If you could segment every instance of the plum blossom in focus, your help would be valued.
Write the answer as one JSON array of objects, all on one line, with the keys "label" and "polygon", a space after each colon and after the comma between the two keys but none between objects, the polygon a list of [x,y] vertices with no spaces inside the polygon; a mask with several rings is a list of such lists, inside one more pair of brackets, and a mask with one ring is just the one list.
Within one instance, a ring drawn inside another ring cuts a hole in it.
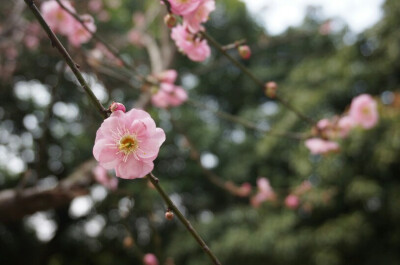
[{"label": "plum blossom in focus", "polygon": [[318,138],[311,138],[305,141],[306,148],[307,147],[309,149],[312,154],[325,154],[330,152],[334,152],[339,150],[339,146],[337,142],[322,139]]},{"label": "plum blossom in focus", "polygon": [[144,265],[159,265],[158,259],[157,258],[154,254],[150,253],[148,253],[144,255],[143,260]]},{"label": "plum blossom in focus", "polygon": [[120,111],[124,112],[124,113],[126,112],[126,108],[125,107],[122,103],[114,102],[110,105],[109,109],[111,112]]},{"label": "plum blossom in focus", "polygon": [[367,94],[361,94],[352,100],[349,112],[349,115],[354,122],[359,125],[365,129],[370,129],[377,124],[379,118],[377,108],[377,104],[375,100],[371,96]]},{"label": "plum blossom in focus", "polygon": [[149,114],[143,110],[133,109],[128,112],[118,111],[113,112],[109,118],[105,119],[101,126],[98,130],[96,135],[95,144],[93,148],[93,155],[100,165],[106,169],[115,169],[117,176],[126,179],[142,178],[153,170],[154,166],[153,162],[157,156],[161,145],[165,140],[165,132],[160,128],[156,128],[156,124]]},{"label": "plum blossom in focus", "polygon": [[215,1],[213,0],[202,0],[199,6],[192,12],[188,14],[183,16],[184,26],[185,24],[190,31],[190,32],[195,33],[201,30],[204,30],[204,27],[200,24],[207,22],[209,18],[210,13],[215,10]]},{"label": "plum blossom in focus", "polygon": [[190,33],[186,27],[182,25],[178,25],[172,29],[171,36],[179,50],[181,52],[187,55],[191,60],[200,62],[204,60],[211,55],[211,50],[206,40],[202,40],[194,34]]},{"label": "plum blossom in focus", "polygon": [[177,77],[177,72],[174,70],[167,70],[154,76],[161,83],[159,88],[155,94],[153,94],[151,100],[153,105],[162,108],[175,107],[180,105],[186,101],[188,97],[186,91],[182,87],[174,85],[174,83]]},{"label": "plum blossom in focus", "polygon": [[270,185],[269,181],[267,178],[261,177],[262,178],[258,178],[257,183],[258,191],[256,195],[251,198],[251,203],[253,207],[259,207],[263,201],[271,201],[276,199],[276,195],[271,186]]},{"label": "plum blossom in focus", "polygon": [[202,1],[200,0],[168,0],[171,6],[171,11],[175,14],[184,16],[196,10],[199,6]]},{"label": "plum blossom in focus", "polygon": [[92,172],[96,181],[107,188],[111,190],[116,190],[118,185],[118,179],[114,177],[109,176],[107,170],[102,167],[98,165],[98,166],[95,167]]}]

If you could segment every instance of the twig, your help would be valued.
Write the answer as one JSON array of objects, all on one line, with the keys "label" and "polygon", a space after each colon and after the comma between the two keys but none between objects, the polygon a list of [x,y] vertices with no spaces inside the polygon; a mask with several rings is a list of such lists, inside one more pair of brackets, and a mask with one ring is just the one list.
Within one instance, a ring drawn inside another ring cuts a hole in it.
[{"label": "twig", "polygon": [[119,53],[118,49],[111,45],[105,40],[95,32],[89,29],[85,23],[79,16],[79,15],[74,12],[66,7],[60,0],[56,0],[59,5],[63,9],[77,21],[81,24],[86,31],[90,33],[93,39],[100,43],[115,57],[120,60],[125,67],[131,70],[135,73],[135,77],[139,80],[147,83],[154,84],[154,80],[151,80],[140,74],[134,66],[123,57]]},{"label": "twig", "polygon": [[[213,46],[227,58],[245,74],[251,79],[260,87],[263,89],[265,84],[260,80],[248,69],[242,64],[228,53],[218,42],[207,33],[203,31],[199,34],[204,38]],[[287,101],[277,95],[274,99],[275,99],[280,102],[286,107],[297,115],[297,116],[311,125],[315,125],[315,121],[305,115],[299,111]]]},{"label": "twig", "polygon": [[215,265],[221,265],[220,261],[218,259],[213,253],[201,237],[196,231],[191,224],[184,216],[175,205],[159,184],[159,181],[151,172],[147,177],[154,186],[165,202],[171,210],[175,213],[178,218],[184,225],[191,234],[206,253],[210,258]]},{"label": "twig", "polygon": [[305,140],[307,137],[307,135],[301,133],[289,132],[281,132],[270,130],[265,130],[260,128],[255,124],[254,123],[241,118],[223,111],[215,110],[208,107],[204,104],[194,100],[189,99],[187,102],[192,105],[198,107],[208,110],[214,113],[221,118],[241,125],[247,128],[258,131],[265,134],[269,136],[282,137],[283,137],[296,140]]}]

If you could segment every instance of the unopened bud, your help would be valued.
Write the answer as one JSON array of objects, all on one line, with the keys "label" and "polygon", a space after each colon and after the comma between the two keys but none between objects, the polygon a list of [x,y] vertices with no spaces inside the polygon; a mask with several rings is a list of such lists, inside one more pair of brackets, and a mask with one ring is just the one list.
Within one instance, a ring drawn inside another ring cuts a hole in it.
[{"label": "unopened bud", "polygon": [[172,211],[168,210],[167,211],[165,214],[165,218],[168,220],[172,220],[174,217],[174,213]]},{"label": "unopened bud", "polygon": [[238,47],[238,51],[241,58],[244,59],[249,59],[251,55],[251,51],[249,46],[245,45],[242,45]]},{"label": "unopened bud", "polygon": [[272,81],[265,83],[265,95],[270,98],[275,98],[277,89],[278,87],[276,83]]},{"label": "unopened bud", "polygon": [[177,21],[176,17],[172,14],[167,14],[164,18],[164,23],[170,28],[174,27],[176,25]]},{"label": "unopened bud", "polygon": [[126,236],[123,241],[123,244],[125,248],[130,248],[133,244],[133,238],[130,236]]},{"label": "unopened bud", "polygon": [[112,112],[118,111],[119,110],[123,112],[126,112],[126,108],[125,107],[122,103],[114,102],[110,105],[109,110]]}]

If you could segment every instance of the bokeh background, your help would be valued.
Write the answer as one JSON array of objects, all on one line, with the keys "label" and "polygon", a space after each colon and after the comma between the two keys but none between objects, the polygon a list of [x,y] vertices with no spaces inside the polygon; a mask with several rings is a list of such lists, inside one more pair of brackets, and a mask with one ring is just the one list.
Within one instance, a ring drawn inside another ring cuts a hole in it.
[{"label": "bokeh background", "polygon": [[[376,1],[377,7],[361,27],[352,26],[352,22],[328,12],[315,1],[306,9],[297,9],[303,16],[290,27],[275,27],[262,16],[285,17],[287,9],[276,4],[268,10],[269,1],[257,6],[234,0],[219,0],[206,26],[208,33],[221,43],[226,44],[245,38],[253,53],[251,60],[241,61],[261,80],[278,82],[281,95],[314,120],[341,114],[348,108],[352,98],[362,93],[372,94],[378,102],[380,117],[379,125],[369,131],[357,130],[341,143],[341,152],[324,156],[310,155],[303,141],[272,136],[219,117],[214,111],[220,110],[254,123],[262,130],[271,129],[287,132],[310,132],[310,126],[279,104],[267,98],[259,88],[217,51],[204,63],[194,63],[176,51],[168,36],[169,31],[163,23],[164,7],[157,1],[104,0],[96,12],[87,1],[74,1],[79,14],[90,13],[95,17],[98,32],[105,40],[119,49],[123,57],[133,62],[139,72],[145,75],[152,72],[147,45],[142,37],[149,34],[161,49],[164,62],[157,62],[165,69],[173,68],[179,72],[178,82],[187,90],[192,101],[169,111],[145,106],[168,137],[155,163],[155,174],[164,188],[224,264],[313,264],[318,265],[379,264],[400,265],[400,2],[396,0]],[[0,264],[122,264],[140,264],[143,253],[155,253],[161,264],[209,265],[207,257],[177,220],[167,221],[164,217],[166,208],[158,194],[148,185],[147,180],[119,180],[119,190],[110,191],[94,181],[92,150],[96,130],[103,120],[91,105],[23,2],[1,0],[0,23]],[[63,40],[102,103],[107,106],[113,101],[123,102],[129,109],[138,103],[142,87],[132,72],[124,69],[105,57],[93,41],[78,49],[71,47]],[[247,198],[238,197],[210,181],[207,173],[214,172],[221,180],[239,185],[249,181],[255,193],[257,177],[268,178],[278,198],[255,209]],[[310,181],[313,188],[301,195],[298,209],[285,208],[284,198],[304,181]],[[27,191],[47,191],[26,201],[23,196]],[[10,193],[22,195],[9,200]],[[240,60],[236,51],[232,49],[231,54]]]}]

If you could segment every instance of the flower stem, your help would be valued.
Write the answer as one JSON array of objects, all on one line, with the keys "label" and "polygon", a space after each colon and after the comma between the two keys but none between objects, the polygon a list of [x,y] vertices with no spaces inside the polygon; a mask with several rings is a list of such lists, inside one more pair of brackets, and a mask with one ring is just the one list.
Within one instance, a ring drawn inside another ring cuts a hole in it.
[{"label": "flower stem", "polygon": [[96,97],[90,87],[85,80],[83,76],[79,70],[79,65],[75,63],[65,48],[57,37],[43,18],[33,0],[24,0],[27,5],[30,9],[40,24],[47,34],[50,40],[51,40],[52,46],[56,48],[63,57],[75,76],[87,95],[89,99],[103,117],[104,118],[108,117],[107,111],[104,107]]},{"label": "flower stem", "polygon": [[159,181],[151,172],[147,177],[154,186],[165,202],[168,205],[169,209],[173,211],[178,218],[187,229],[194,238],[209,257],[215,265],[221,265],[220,261],[218,259],[207,245],[205,242],[193,227],[191,224],[184,216],[175,205],[170,198],[161,187],[159,184]]}]

